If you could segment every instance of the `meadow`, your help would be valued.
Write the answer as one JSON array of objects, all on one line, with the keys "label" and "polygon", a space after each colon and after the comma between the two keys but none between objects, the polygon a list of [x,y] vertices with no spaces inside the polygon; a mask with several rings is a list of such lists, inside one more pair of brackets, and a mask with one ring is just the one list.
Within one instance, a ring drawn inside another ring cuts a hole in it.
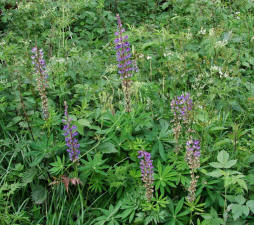
[{"label": "meadow", "polygon": [[180,225],[254,225],[254,44],[254,0],[21,0],[0,0],[0,217],[0,225]]}]

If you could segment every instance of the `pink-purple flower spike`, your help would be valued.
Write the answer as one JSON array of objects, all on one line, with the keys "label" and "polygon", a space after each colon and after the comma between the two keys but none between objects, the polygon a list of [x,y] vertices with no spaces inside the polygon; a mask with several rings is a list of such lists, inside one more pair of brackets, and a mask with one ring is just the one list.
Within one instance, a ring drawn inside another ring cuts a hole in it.
[{"label": "pink-purple flower spike", "polygon": [[46,71],[46,64],[44,58],[44,54],[42,49],[38,50],[38,48],[37,47],[33,47],[31,51],[33,53],[32,57],[31,55],[32,63],[35,67],[35,71],[42,76],[41,81],[42,82],[47,86],[46,84],[47,82],[48,75]]},{"label": "pink-purple flower spike", "polygon": [[46,89],[48,86],[47,81],[48,75],[46,71],[46,64],[44,58],[44,54],[42,49],[40,49],[39,51],[37,47],[33,47],[31,51],[33,54],[31,57],[37,77],[36,78],[37,84],[37,88],[38,88],[42,103],[42,108],[44,119],[46,119],[47,120],[49,116],[48,107],[48,100],[47,96]]},{"label": "pink-purple flower spike", "polygon": [[78,135],[77,130],[76,132],[77,127],[73,125],[71,127],[71,123],[72,119],[69,117],[68,112],[68,107],[66,102],[64,102],[65,106],[65,118],[63,121],[65,124],[63,129],[66,143],[67,148],[68,147],[67,151],[69,154],[70,160],[72,161],[76,161],[79,159],[80,151],[79,149],[80,145],[78,144],[78,140],[74,137]]},{"label": "pink-purple flower spike", "polygon": [[148,200],[149,201],[150,201],[153,195],[153,179],[154,181],[153,174],[153,166],[151,158],[151,154],[145,151],[139,151],[138,154],[139,152],[138,158],[142,160],[140,160],[140,165],[142,180],[146,189],[146,196]]}]

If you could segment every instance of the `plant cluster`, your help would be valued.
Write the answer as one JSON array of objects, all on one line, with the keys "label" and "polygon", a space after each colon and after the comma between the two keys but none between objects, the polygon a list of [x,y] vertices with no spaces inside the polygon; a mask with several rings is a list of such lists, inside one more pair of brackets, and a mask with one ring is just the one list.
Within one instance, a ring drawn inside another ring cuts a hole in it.
[{"label": "plant cluster", "polygon": [[106,0],[42,0],[28,1],[0,0],[0,146],[1,150],[0,165],[0,225],[21,224],[72,225],[76,224],[91,225],[156,225],[239,225],[254,224],[254,152],[254,130],[252,126],[254,119],[254,92],[253,83],[254,51],[254,35],[251,31],[254,24],[254,6],[252,1],[154,0]]}]

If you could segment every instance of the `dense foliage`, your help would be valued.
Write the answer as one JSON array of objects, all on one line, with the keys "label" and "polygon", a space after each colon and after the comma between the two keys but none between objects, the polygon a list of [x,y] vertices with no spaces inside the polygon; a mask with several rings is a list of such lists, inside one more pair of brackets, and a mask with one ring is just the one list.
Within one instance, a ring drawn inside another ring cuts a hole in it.
[{"label": "dense foliage", "polygon": [[223,224],[238,225],[254,224],[254,127],[254,86],[253,82],[254,54],[254,2],[250,0],[225,1],[220,0],[23,0],[0,0],[0,146],[1,152],[0,163],[0,224],[92,225],[143,224],[188,225],[219,225]]}]

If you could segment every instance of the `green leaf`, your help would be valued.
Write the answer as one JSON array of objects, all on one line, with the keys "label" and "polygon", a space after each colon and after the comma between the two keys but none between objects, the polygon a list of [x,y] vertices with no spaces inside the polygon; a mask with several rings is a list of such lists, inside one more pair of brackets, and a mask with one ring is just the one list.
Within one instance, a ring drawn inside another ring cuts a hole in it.
[{"label": "green leaf", "polygon": [[209,117],[207,112],[205,111],[203,111],[197,114],[196,115],[196,119],[202,122],[205,122],[209,120]]},{"label": "green leaf", "polygon": [[184,201],[184,196],[178,203],[175,209],[175,214],[178,214],[182,208]]},{"label": "green leaf", "polygon": [[47,196],[47,192],[45,188],[43,186],[39,185],[36,185],[32,187],[32,197],[33,201],[37,204],[42,204],[45,200]]},{"label": "green leaf", "polygon": [[102,143],[98,148],[99,151],[103,153],[109,154],[110,153],[116,153],[118,152],[116,148],[115,149],[115,145],[110,142],[104,142],[106,143]]},{"label": "green leaf", "polygon": [[23,117],[17,116],[15,117],[11,120],[12,121],[8,123],[7,126],[8,127],[10,127],[14,125],[23,119],[21,118]]},{"label": "green leaf", "polygon": [[232,209],[233,219],[236,220],[242,215],[243,211],[243,210],[242,206],[237,204],[233,204],[232,207]]},{"label": "green leaf", "polygon": [[238,195],[234,197],[234,200],[239,204],[243,205],[244,204],[246,200],[243,196],[244,195]]},{"label": "green leaf", "polygon": [[223,175],[223,171],[221,170],[215,170],[206,174],[209,176],[213,176],[212,177],[218,178]]},{"label": "green leaf", "polygon": [[216,162],[212,162],[208,164],[214,168],[218,168],[216,169],[220,168],[223,168],[223,164]]},{"label": "green leaf", "polygon": [[223,165],[223,168],[230,168],[236,164],[237,160],[231,160],[227,162]]},{"label": "green leaf", "polygon": [[161,141],[158,141],[159,152],[161,157],[163,161],[166,161],[166,156],[165,152],[164,147]]},{"label": "green leaf", "polygon": [[243,188],[247,191],[248,189],[246,182],[242,179],[237,179],[237,183]]},{"label": "green leaf", "polygon": [[84,127],[89,127],[89,129],[91,125],[89,121],[85,119],[81,119],[77,121],[77,123]]},{"label": "green leaf", "polygon": [[161,7],[164,11],[170,4],[170,2],[168,1],[166,2],[164,2]]},{"label": "green leaf", "polygon": [[220,163],[224,164],[228,161],[229,157],[229,154],[225,151],[223,150],[219,152],[217,158],[217,159]]},{"label": "green leaf", "polygon": [[37,173],[37,170],[34,168],[30,168],[30,169],[23,173],[22,178],[22,182],[25,184],[31,183],[32,182],[34,177]]},{"label": "green leaf", "polygon": [[227,138],[224,139],[219,141],[214,144],[214,147],[219,147],[226,144],[230,144],[231,142],[231,140]]},{"label": "green leaf", "polygon": [[41,153],[37,154],[35,158],[32,162],[33,163],[28,164],[31,166],[29,167],[34,167],[40,163],[43,159],[45,155],[43,154],[45,153]]},{"label": "green leaf", "polygon": [[211,133],[212,132],[215,131],[219,131],[227,129],[228,128],[222,127],[214,127],[210,128]]},{"label": "green leaf", "polygon": [[254,200],[250,200],[248,201],[247,201],[246,205],[248,206],[252,213],[254,213]]},{"label": "green leaf", "polygon": [[250,209],[246,206],[245,205],[243,206],[242,207],[243,214],[245,214],[246,218],[249,214]]}]

